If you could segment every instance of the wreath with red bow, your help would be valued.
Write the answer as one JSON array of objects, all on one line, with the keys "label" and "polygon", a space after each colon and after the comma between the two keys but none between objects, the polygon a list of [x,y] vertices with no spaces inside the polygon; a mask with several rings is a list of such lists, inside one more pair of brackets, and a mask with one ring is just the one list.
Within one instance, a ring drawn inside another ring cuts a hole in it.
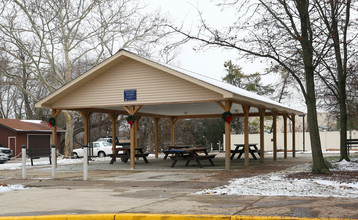
[{"label": "wreath with red bow", "polygon": [[130,125],[131,129],[132,127],[132,126],[134,123],[136,119],[134,115],[129,115],[129,117],[128,115],[126,119],[127,121]]},{"label": "wreath with red bow", "polygon": [[55,118],[51,117],[49,120],[48,124],[50,127],[51,129],[53,125],[54,127],[56,125],[56,121]]},{"label": "wreath with red bow", "polygon": [[228,112],[224,112],[222,115],[222,119],[229,124],[231,123],[232,119],[232,114],[229,110]]}]

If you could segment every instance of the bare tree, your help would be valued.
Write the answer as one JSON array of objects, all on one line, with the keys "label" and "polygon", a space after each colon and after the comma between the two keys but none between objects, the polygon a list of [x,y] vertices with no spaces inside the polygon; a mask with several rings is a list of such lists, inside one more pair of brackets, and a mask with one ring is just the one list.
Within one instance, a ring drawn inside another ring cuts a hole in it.
[{"label": "bare tree", "polygon": [[0,118],[10,118],[10,117],[14,112],[14,107],[16,100],[14,97],[16,97],[16,91],[13,89],[14,87],[11,82],[9,82],[6,78],[2,77],[1,78],[1,73],[0,76],[0,101]]},{"label": "bare tree", "polygon": [[[237,8],[237,20],[230,26],[222,29],[218,29],[209,25],[201,15],[201,25],[198,32],[194,33],[186,31],[181,28],[171,27],[176,31],[186,37],[181,41],[196,40],[201,42],[202,47],[213,46],[236,50],[240,54],[247,57],[259,57],[268,59],[272,61],[274,65],[279,65],[294,77],[306,101],[308,117],[308,123],[310,132],[313,162],[312,173],[330,173],[323,157],[319,135],[316,101],[315,69],[321,63],[322,57],[327,48],[327,44],[322,44],[322,39],[315,38],[317,35],[314,23],[318,18],[317,13],[309,0],[303,0],[287,1],[283,0],[273,1],[260,0],[254,1],[242,1],[224,2],[229,5]],[[319,40],[319,44],[315,41]]]},{"label": "bare tree", "polygon": [[[153,45],[157,45],[166,34],[162,25],[163,19],[157,14],[142,14],[142,9],[135,0],[123,0],[119,1],[111,0],[105,1],[95,0],[73,1],[31,0],[8,0],[0,2],[0,8],[4,9],[0,16],[0,38],[5,46],[0,49],[11,61],[10,71],[4,71],[5,76],[12,80],[23,91],[27,115],[33,117],[30,112],[32,104],[75,78],[78,74],[73,74],[74,67],[84,63],[88,64],[87,69],[109,57],[122,48],[126,48],[136,52],[150,51]],[[74,112],[63,112],[66,119],[66,138],[65,155],[69,157],[72,153],[73,142]]]},{"label": "bare tree", "polygon": [[347,148],[347,106],[347,96],[346,92],[347,88],[347,76],[353,71],[358,50],[356,49],[358,32],[356,30],[357,25],[354,20],[351,19],[351,12],[353,8],[353,4],[351,0],[343,1],[331,0],[324,2],[315,0],[315,6],[319,14],[321,23],[324,24],[321,27],[321,34],[325,36],[329,39],[329,43],[332,48],[327,54],[322,63],[322,67],[321,71],[316,71],[328,89],[325,90],[324,95],[331,95],[334,99],[330,99],[328,104],[333,104],[339,108],[338,112],[340,123],[340,159],[349,160]]},{"label": "bare tree", "polygon": [[[358,99],[357,101],[358,93],[358,67],[356,64],[355,66],[351,72],[347,77],[347,105],[348,119],[349,119],[347,124],[350,131],[353,129],[357,130],[358,128]],[[350,132],[350,137],[348,138],[352,138]]]},{"label": "bare tree", "polygon": [[18,99],[18,93],[19,93],[14,82],[10,79],[6,77],[4,73],[8,71],[9,71],[9,64],[10,62],[8,58],[2,53],[0,53],[0,118],[10,118],[14,116],[15,115],[22,114],[17,111],[18,110],[20,109],[21,113],[21,108],[18,108],[17,109],[18,102],[17,97]]}]

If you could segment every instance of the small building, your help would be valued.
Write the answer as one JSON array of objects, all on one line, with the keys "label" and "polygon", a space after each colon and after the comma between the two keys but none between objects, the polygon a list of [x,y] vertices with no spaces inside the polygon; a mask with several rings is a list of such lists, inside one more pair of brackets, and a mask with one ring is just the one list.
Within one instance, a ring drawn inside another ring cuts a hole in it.
[{"label": "small building", "polygon": [[[39,120],[31,120],[9,119],[0,119],[0,144],[9,148],[13,150],[14,157],[21,157],[21,146],[25,145],[29,148],[50,148],[50,144],[52,143],[52,130],[50,126],[46,122]],[[57,148],[60,149],[60,137],[65,131],[61,129],[58,129],[57,134]]]}]

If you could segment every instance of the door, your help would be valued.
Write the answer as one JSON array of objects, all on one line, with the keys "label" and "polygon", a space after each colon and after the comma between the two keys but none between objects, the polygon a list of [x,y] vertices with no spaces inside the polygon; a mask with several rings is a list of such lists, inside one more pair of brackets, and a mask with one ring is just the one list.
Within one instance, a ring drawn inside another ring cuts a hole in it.
[{"label": "door", "polygon": [[16,138],[15,136],[11,136],[9,137],[8,138],[8,148],[10,148],[13,152],[13,157],[17,157],[17,154],[22,152],[17,152],[16,145]]}]

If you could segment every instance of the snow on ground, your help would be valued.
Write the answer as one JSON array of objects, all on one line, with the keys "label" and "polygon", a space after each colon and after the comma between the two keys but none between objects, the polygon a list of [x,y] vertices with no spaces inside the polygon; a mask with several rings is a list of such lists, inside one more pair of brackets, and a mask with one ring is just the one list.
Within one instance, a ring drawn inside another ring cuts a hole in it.
[{"label": "snow on ground", "polygon": [[[246,178],[233,179],[229,184],[217,188],[204,190],[196,193],[197,194],[224,195],[246,195],[269,196],[302,196],[325,197],[343,197],[358,198],[358,183],[343,183],[335,181],[321,180],[316,178],[307,180],[305,179],[287,179],[283,176],[297,172],[309,172],[311,168],[311,164],[307,163],[284,170],[263,175]],[[344,161],[338,162],[332,162],[333,167],[332,171],[358,171],[358,159],[352,159],[351,162]],[[20,162],[9,162],[4,164],[0,164],[0,170],[8,170],[21,169],[22,163]],[[24,189],[24,187],[20,185],[8,185],[0,183],[0,193],[5,192]],[[58,159],[57,163],[60,165],[83,163],[83,159]],[[36,166],[49,166],[49,162],[47,158],[43,160],[36,160]],[[109,160],[109,158],[94,158],[94,160]],[[31,166],[30,162],[27,162],[26,165],[29,169]]]},{"label": "snow on ground", "polygon": [[12,191],[21,190],[25,189],[24,186],[20,185],[12,185],[0,184],[0,193],[3,192],[7,192]]},{"label": "snow on ground", "polygon": [[332,171],[336,170],[336,171],[340,170],[341,171],[357,171],[358,169],[358,161],[357,159],[355,160],[353,159],[349,162],[345,160],[342,160],[342,161],[331,164],[333,165],[333,169],[331,169]]},{"label": "snow on ground", "polygon": [[[21,169],[22,167],[22,162],[8,162],[4,164],[0,164],[0,170],[10,170]],[[26,189],[24,186],[20,185],[9,185],[0,183],[0,193],[5,192],[20,190]],[[58,165],[73,164],[77,163],[81,163],[84,161],[81,159],[60,159],[57,161]],[[41,158],[40,160],[35,160],[36,166],[38,167],[45,166],[49,166],[49,162],[48,158],[44,158],[47,160],[45,160]],[[26,162],[26,167],[29,168],[31,167],[31,162],[29,161]]]},{"label": "snow on ground", "polygon": [[[228,185],[226,185],[212,189],[208,189],[195,193],[198,194],[223,195],[244,195],[267,196],[301,196],[324,197],[341,197],[358,198],[358,182],[350,183],[343,183],[335,181],[331,181],[318,179],[285,179],[285,175],[291,174],[297,172],[309,172],[311,168],[309,164],[303,164],[286,170],[253,177],[233,179]],[[333,167],[332,171],[344,170],[345,171],[358,171],[358,160],[356,159],[349,162],[345,161],[337,162],[332,162]]]},{"label": "snow on ground", "polygon": [[[22,162],[8,162],[4,164],[0,164],[0,170],[10,170],[21,169],[22,167]],[[57,162],[58,165],[72,164],[79,163],[83,163],[83,159],[58,159]],[[42,158],[39,160],[34,160],[34,164],[36,164],[36,167],[43,166],[49,166],[49,162],[48,158]],[[26,163],[26,167],[29,168],[31,168],[31,162],[28,160]]]},{"label": "snow on ground", "polygon": [[[21,169],[22,167],[22,163],[20,158],[19,162],[8,162],[4,164],[0,164],[0,171],[3,170],[10,170]],[[59,165],[74,164],[79,164],[83,163],[83,158],[71,159],[62,159],[58,158],[57,160],[57,164]],[[34,160],[34,165],[36,165],[36,167],[42,167],[40,166],[46,167],[44,166],[49,166],[49,162],[48,158],[44,157],[43,158]],[[95,157],[91,159],[95,161],[109,161],[110,159],[109,157],[101,158]],[[26,165],[27,168],[32,168],[30,160],[27,160]],[[151,154],[147,156],[150,158],[155,158],[155,154]]]}]

